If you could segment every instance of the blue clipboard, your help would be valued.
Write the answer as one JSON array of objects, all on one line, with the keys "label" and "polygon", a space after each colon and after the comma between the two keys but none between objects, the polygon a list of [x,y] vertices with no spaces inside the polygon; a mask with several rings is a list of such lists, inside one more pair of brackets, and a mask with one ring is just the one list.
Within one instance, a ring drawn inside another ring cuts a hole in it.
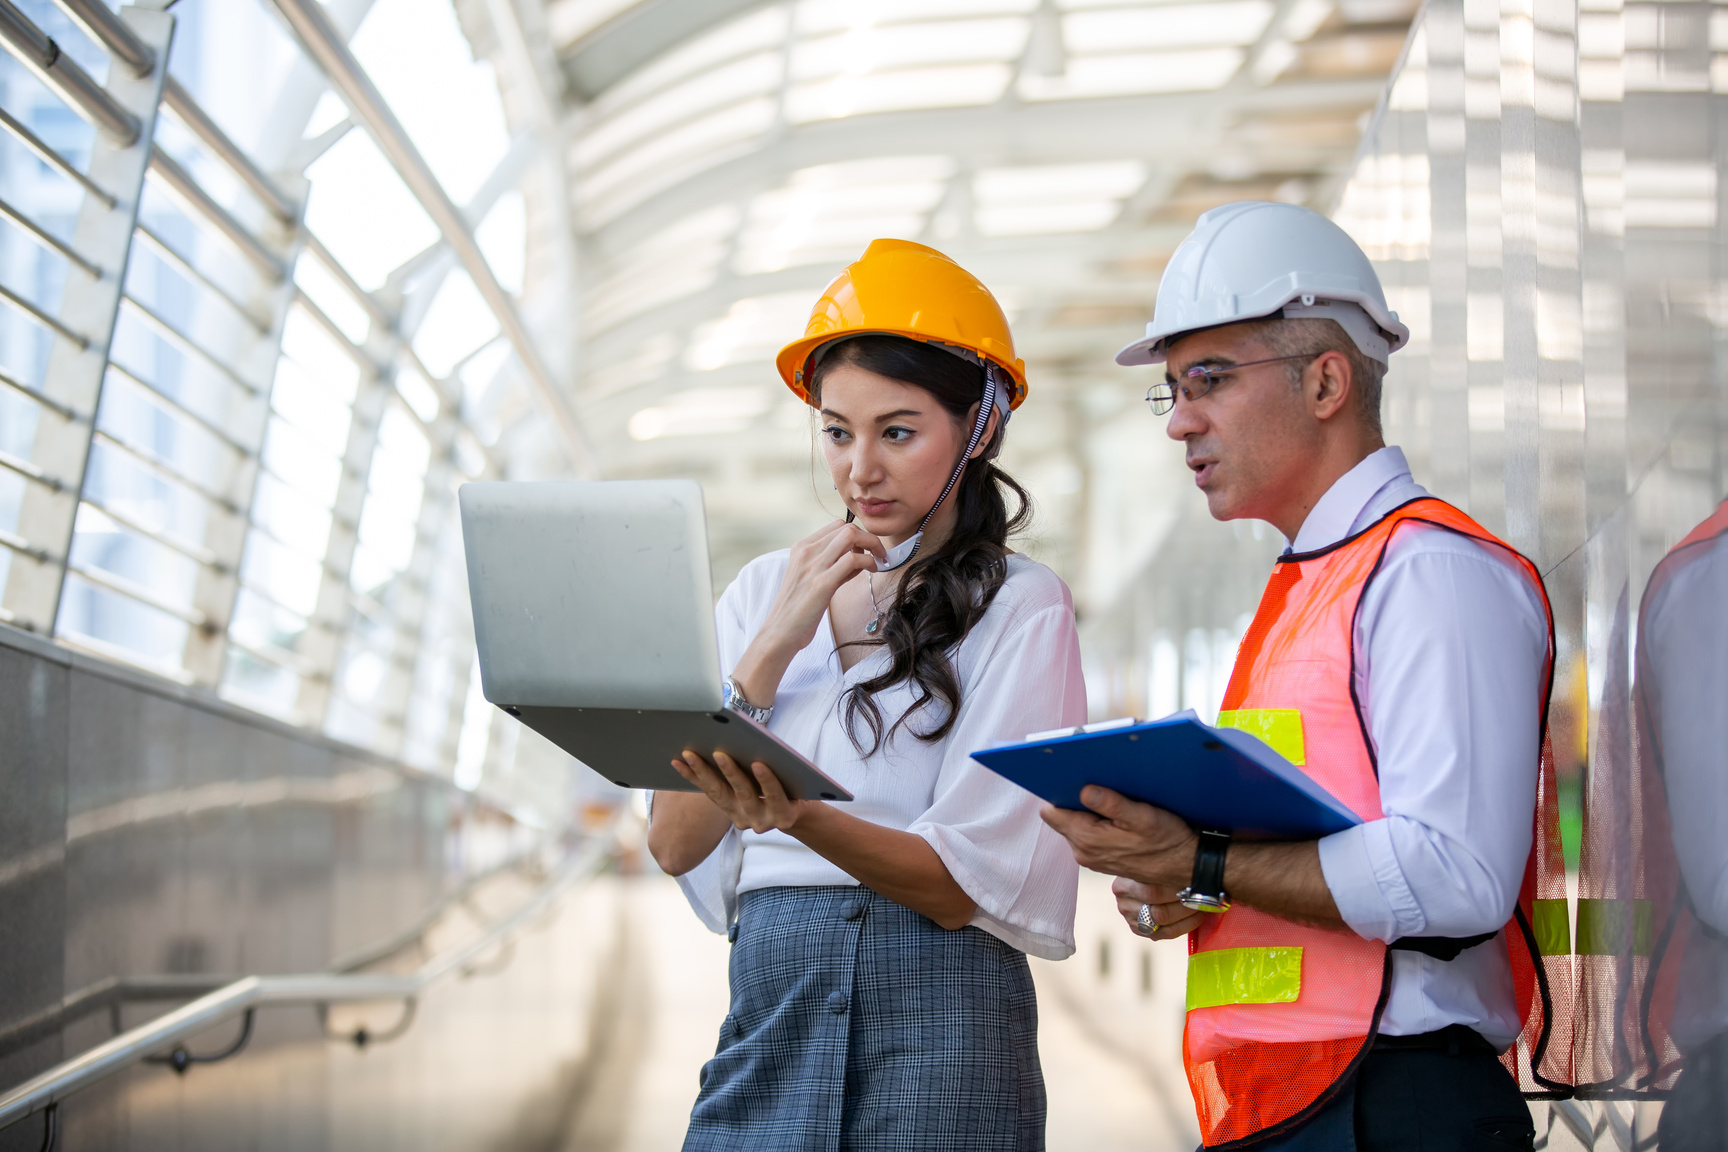
[{"label": "blue clipboard", "polygon": [[1190,710],[1159,721],[1107,723],[976,752],[972,758],[1058,807],[1083,810],[1078,794],[1086,784],[1098,784],[1180,815],[1194,826],[1265,839],[1315,839],[1363,822],[1346,806],[1255,735],[1243,731],[1205,725]]}]

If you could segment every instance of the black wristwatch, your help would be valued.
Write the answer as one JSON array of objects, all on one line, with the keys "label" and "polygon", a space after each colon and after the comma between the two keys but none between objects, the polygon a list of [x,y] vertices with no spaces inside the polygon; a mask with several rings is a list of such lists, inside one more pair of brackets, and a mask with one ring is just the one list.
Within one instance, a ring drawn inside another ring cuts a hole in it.
[{"label": "black wristwatch", "polygon": [[1230,904],[1223,886],[1227,851],[1231,841],[1231,833],[1202,829],[1198,834],[1194,868],[1190,886],[1178,892],[1178,899],[1183,906],[1194,911],[1220,913],[1229,909]]}]

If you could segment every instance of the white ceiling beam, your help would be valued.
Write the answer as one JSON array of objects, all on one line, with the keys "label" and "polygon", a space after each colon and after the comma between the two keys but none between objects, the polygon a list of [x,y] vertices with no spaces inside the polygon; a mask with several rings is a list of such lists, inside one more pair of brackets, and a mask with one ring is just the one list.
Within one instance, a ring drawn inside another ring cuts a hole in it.
[{"label": "white ceiling beam", "polygon": [[788,172],[811,166],[893,155],[947,155],[963,158],[975,166],[1096,161],[1101,158],[1145,159],[1160,167],[1205,168],[1217,155],[1222,131],[1239,118],[1374,105],[1384,86],[1383,76],[1153,96],[1027,103],[1006,101],[986,106],[855,116],[788,127],[749,153],[701,171],[638,204],[590,234],[604,250],[617,250],[694,211],[777,185]]},{"label": "white ceiling beam", "polygon": [[461,209],[451,199],[330,20],[318,0],[272,0],[309,56],[320,66],[349,106],[352,117],[365,126],[432,220],[498,320],[525,371],[536,398],[557,427],[575,472],[597,476],[595,456],[581,423],[559,383],[553,377],[508,292],[501,286],[481,251]]}]

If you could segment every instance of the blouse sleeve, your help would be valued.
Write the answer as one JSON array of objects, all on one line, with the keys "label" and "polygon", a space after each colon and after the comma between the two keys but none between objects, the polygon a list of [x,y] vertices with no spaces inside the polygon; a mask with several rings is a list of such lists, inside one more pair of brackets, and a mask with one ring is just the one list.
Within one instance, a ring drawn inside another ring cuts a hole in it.
[{"label": "blouse sleeve", "polygon": [[1026,952],[1047,959],[1063,959],[1075,952],[1074,924],[1078,870],[1068,844],[1041,820],[1039,799],[971,759],[970,753],[1004,742],[1019,742],[1028,733],[1085,723],[1087,706],[1077,634],[1071,609],[1063,602],[1013,621],[994,647],[984,653],[965,688],[960,711],[935,786],[931,806],[908,830],[926,839],[977,907],[972,924]]},{"label": "blouse sleeve", "polygon": [[[741,832],[735,826],[727,831],[717,846],[702,863],[676,879],[700,921],[715,933],[725,933],[737,914],[737,890],[743,862],[743,841]],[[728,675],[742,655],[750,639],[746,623],[745,573],[724,591],[716,607],[716,627],[721,670]]]}]

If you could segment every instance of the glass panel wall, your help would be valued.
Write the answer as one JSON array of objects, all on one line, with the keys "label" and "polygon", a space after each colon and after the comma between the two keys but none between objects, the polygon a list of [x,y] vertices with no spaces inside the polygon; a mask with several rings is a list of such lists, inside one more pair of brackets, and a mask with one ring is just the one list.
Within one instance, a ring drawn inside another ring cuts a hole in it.
[{"label": "glass panel wall", "polygon": [[[501,476],[498,436],[533,412],[514,346],[498,339],[504,325],[408,183],[362,119],[266,2],[186,0],[147,28],[169,50],[167,75],[109,77],[109,55],[45,0],[30,0],[25,13],[122,105],[116,127],[8,57],[0,58],[0,103],[7,113],[0,165],[0,585],[3,619],[442,774],[453,771],[460,745],[498,799],[558,819],[571,762],[540,750],[517,766],[515,721],[470,707],[473,649],[453,492],[463,480]],[[465,213],[494,276],[523,299],[544,288],[525,258],[529,219],[544,214],[541,173],[563,162],[531,140],[513,141],[491,63],[475,57],[452,6],[386,0],[357,8],[357,27],[336,28],[428,166]],[[514,466],[544,473],[550,444],[530,426]],[[95,228],[111,242],[99,253],[82,239]],[[107,277],[117,289],[106,301],[89,287]]]}]

